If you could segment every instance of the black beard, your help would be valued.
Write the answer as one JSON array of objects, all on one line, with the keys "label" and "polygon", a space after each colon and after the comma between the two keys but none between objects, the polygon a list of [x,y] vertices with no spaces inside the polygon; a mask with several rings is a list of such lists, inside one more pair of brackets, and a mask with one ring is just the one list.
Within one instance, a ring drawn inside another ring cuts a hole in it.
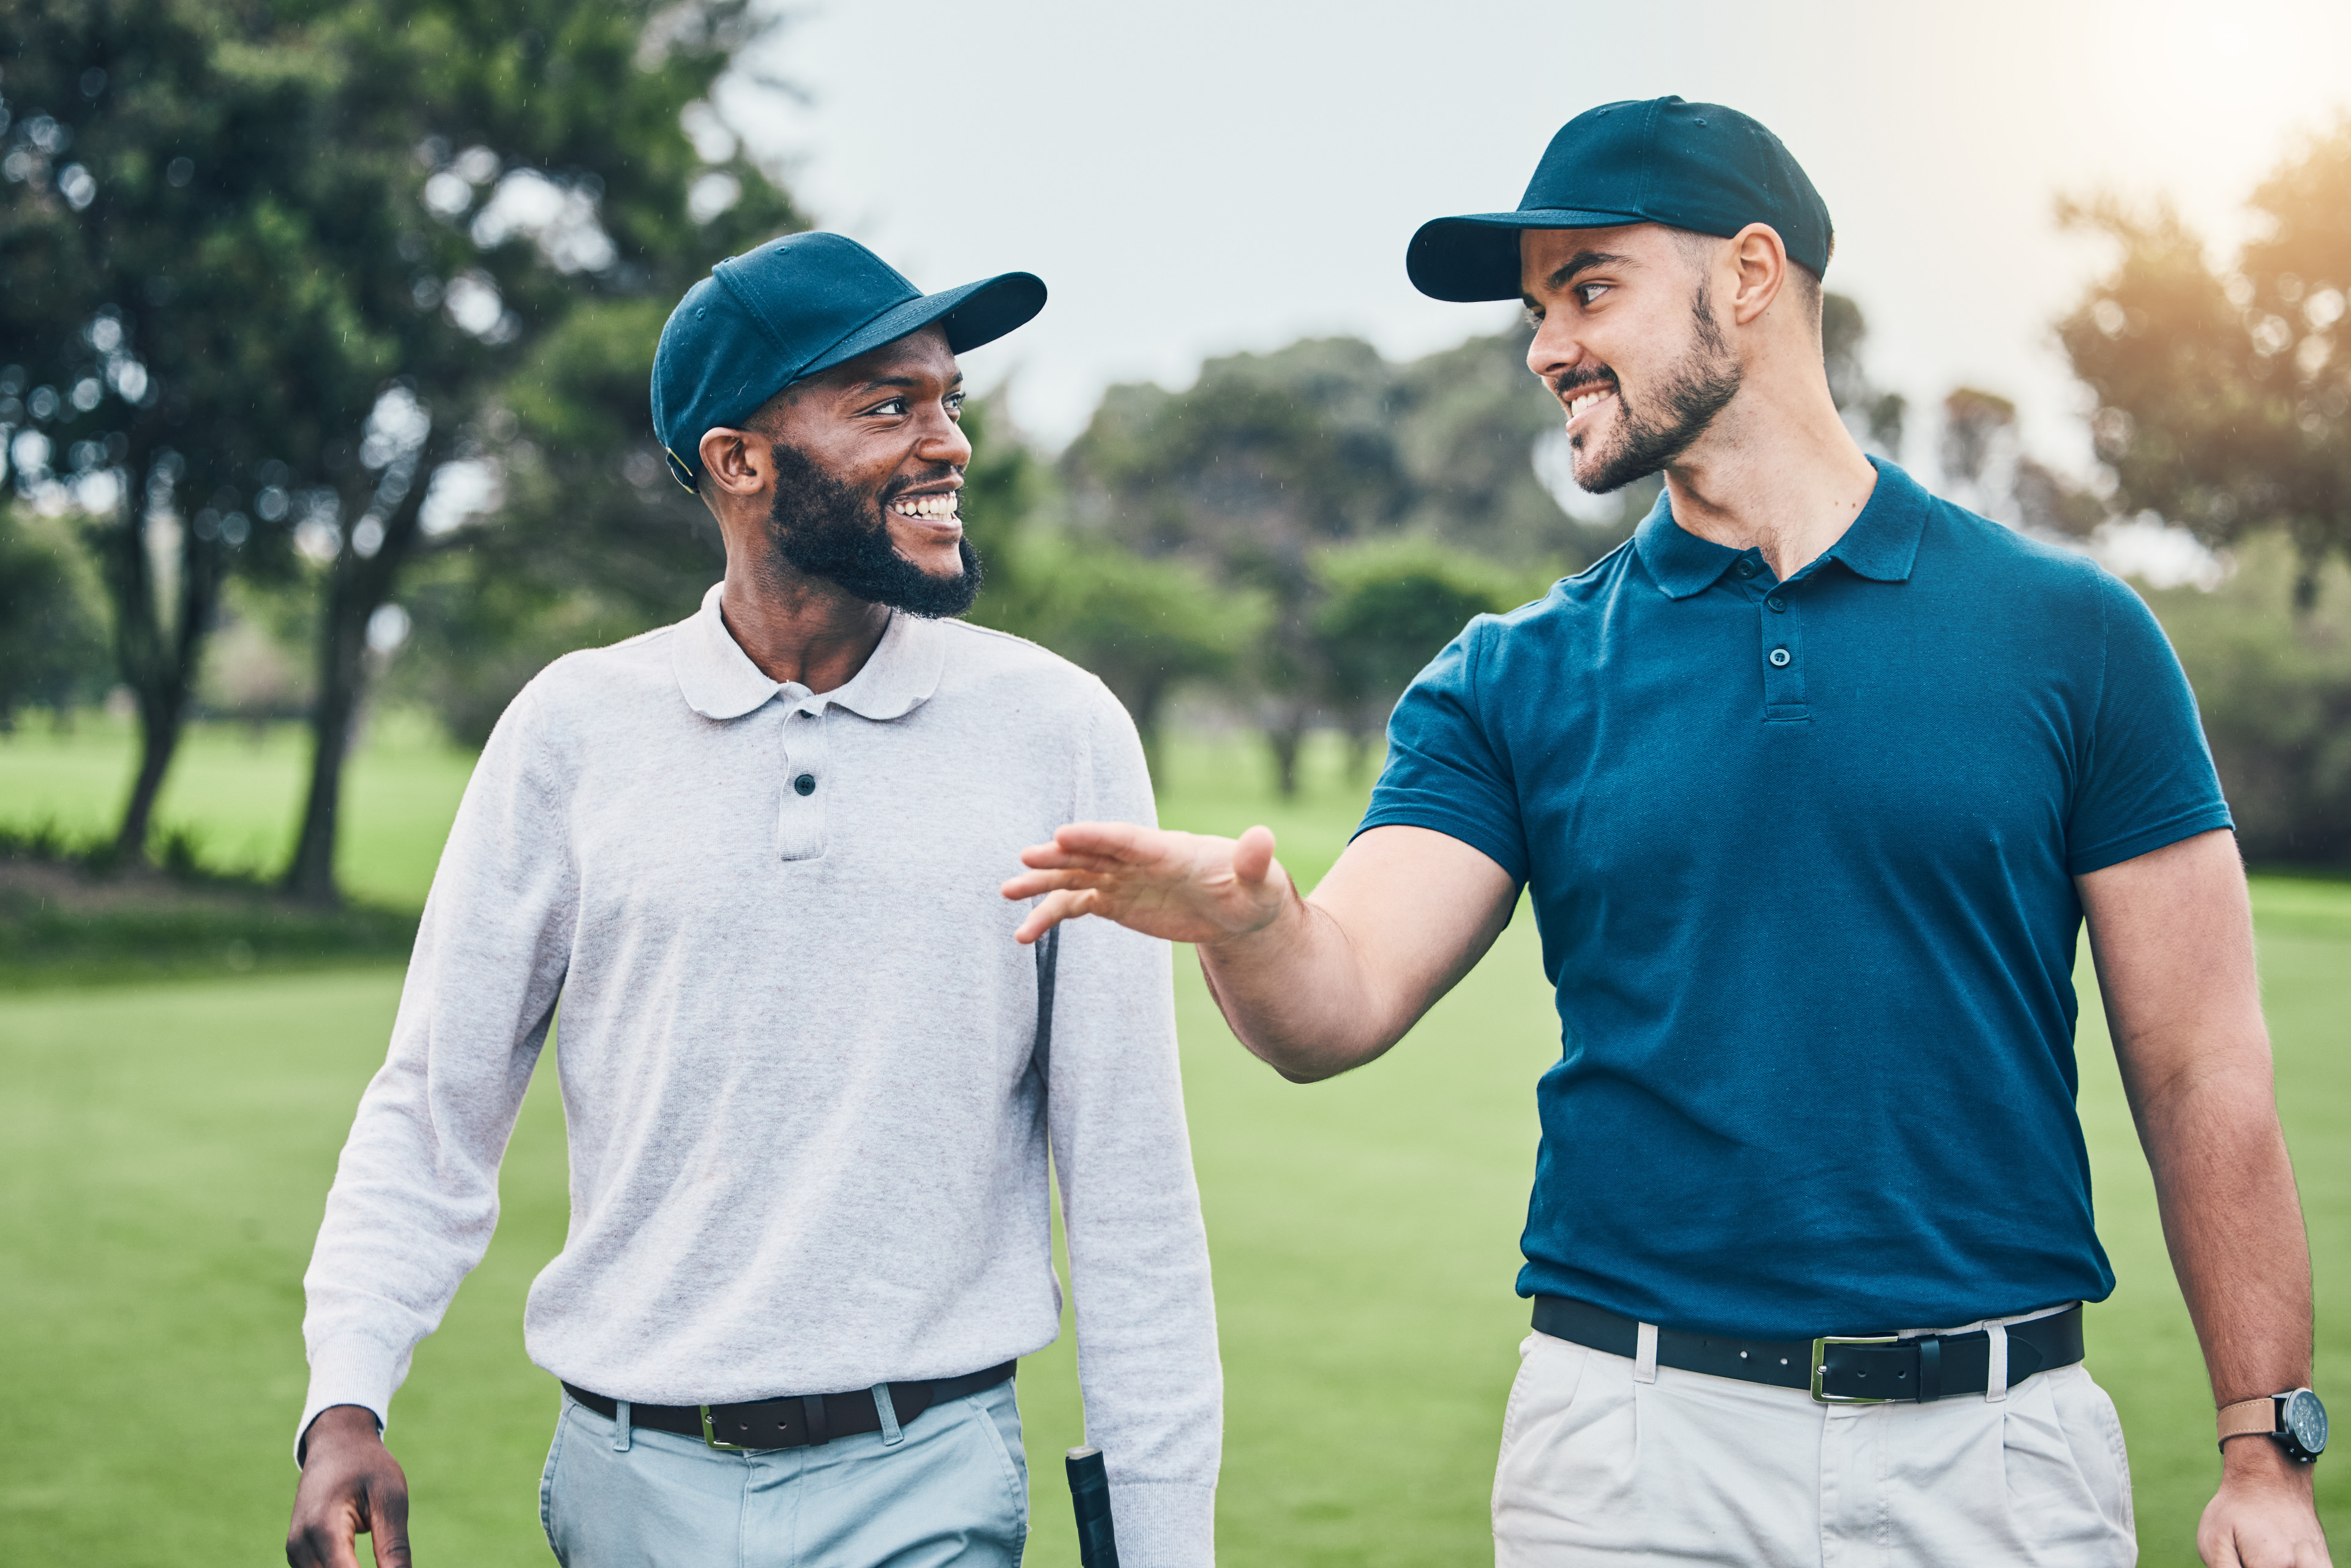
[{"label": "black beard", "polygon": [[926,618],[958,617],[973,604],[984,577],[980,559],[967,538],[959,541],[961,572],[952,577],[933,576],[898,553],[889,538],[885,508],[900,484],[873,496],[833,477],[798,450],[779,444],[772,449],[778,475],[769,531],[778,555],[803,573],[832,582],[853,597]]},{"label": "black beard", "polygon": [[[1695,345],[1672,372],[1656,397],[1663,408],[1656,413],[1633,404],[1619,383],[1620,426],[1612,449],[1601,455],[1596,471],[1589,477],[1575,476],[1578,486],[1593,495],[1607,494],[1662,470],[1702,435],[1740,389],[1741,373],[1701,291],[1693,299]],[[1562,399],[1573,395],[1576,387],[1572,383],[1560,389]],[[1572,438],[1571,446],[1581,452],[1583,437]]]}]

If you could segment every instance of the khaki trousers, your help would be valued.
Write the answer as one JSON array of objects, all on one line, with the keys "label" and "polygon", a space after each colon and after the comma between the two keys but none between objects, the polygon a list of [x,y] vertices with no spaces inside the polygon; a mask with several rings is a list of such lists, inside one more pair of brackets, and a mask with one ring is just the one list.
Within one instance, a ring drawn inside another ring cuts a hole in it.
[{"label": "khaki trousers", "polygon": [[1637,1382],[1634,1361],[1534,1333],[1521,1345],[1522,1364],[1508,1404],[1491,1508],[1498,1568],[1641,1563],[1770,1565],[1773,1568],[2126,1568],[2137,1560],[2125,1443],[2113,1404],[2080,1364],[2032,1375],[1996,1403],[1977,1393],[1922,1405],[1822,1406],[1803,1393],[1662,1367]]}]

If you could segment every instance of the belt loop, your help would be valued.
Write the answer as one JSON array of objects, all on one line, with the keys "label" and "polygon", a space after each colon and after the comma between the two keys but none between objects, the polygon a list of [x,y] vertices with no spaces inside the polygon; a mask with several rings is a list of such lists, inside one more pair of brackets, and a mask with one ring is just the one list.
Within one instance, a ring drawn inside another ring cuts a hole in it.
[{"label": "belt loop", "polygon": [[1633,1378],[1637,1384],[1655,1384],[1657,1375],[1658,1327],[1646,1322],[1637,1324],[1636,1351]]},{"label": "belt loop", "polygon": [[882,1443],[884,1448],[893,1447],[904,1440],[904,1434],[896,1417],[890,1385],[885,1382],[872,1385],[872,1394],[879,1421]]},{"label": "belt loop", "polygon": [[1918,1371],[1916,1398],[1919,1404],[1933,1402],[1939,1398],[1941,1387],[1940,1353],[1941,1343],[1939,1335],[1927,1335],[1917,1340]]},{"label": "belt loop", "polygon": [[617,1399],[615,1403],[611,1451],[624,1453],[631,1450],[632,1442],[632,1403],[625,1399]]},{"label": "belt loop", "polygon": [[2007,1397],[2009,1383],[2008,1333],[2005,1324],[1994,1322],[1988,1325],[1989,1335],[1986,1398],[1986,1402],[2003,1402]]},{"label": "belt loop", "polygon": [[801,1401],[807,1426],[808,1437],[810,1444],[821,1444],[829,1441],[830,1436],[827,1426],[824,1399],[820,1395],[803,1396]]}]

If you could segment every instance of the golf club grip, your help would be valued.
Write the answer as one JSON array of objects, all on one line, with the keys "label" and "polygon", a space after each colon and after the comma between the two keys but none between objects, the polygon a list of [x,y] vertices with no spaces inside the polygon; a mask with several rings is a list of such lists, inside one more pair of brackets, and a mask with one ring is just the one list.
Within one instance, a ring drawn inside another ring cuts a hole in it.
[{"label": "golf club grip", "polygon": [[1099,1449],[1083,1446],[1068,1451],[1067,1467],[1081,1552],[1081,1568],[1119,1568],[1104,1459]]}]

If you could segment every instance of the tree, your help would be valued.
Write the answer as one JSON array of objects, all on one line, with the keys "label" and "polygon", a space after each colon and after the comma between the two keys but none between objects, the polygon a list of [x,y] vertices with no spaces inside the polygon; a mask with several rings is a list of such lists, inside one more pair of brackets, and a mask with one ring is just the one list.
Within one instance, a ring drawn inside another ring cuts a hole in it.
[{"label": "tree", "polygon": [[1317,553],[1314,566],[1326,595],[1313,620],[1329,677],[1329,691],[1352,744],[1353,766],[1360,773],[1372,737],[1384,723],[1387,711],[1420,670],[1477,615],[1506,610],[1531,596],[1511,574],[1489,561],[1418,537],[1396,537],[1330,548]]},{"label": "tree", "polygon": [[1187,561],[1142,557],[1100,533],[1073,531],[1053,521],[1061,502],[1055,470],[1020,440],[1000,403],[967,402],[962,423],[975,448],[961,502],[965,528],[983,563],[984,588],[969,619],[1038,642],[1101,676],[1134,717],[1153,772],[1163,777],[1163,714],[1170,692],[1186,681],[1228,677],[1240,665],[1271,616],[1261,594],[1221,589]]},{"label": "tree", "polygon": [[579,569],[595,554],[582,540],[637,539],[668,526],[637,492],[655,489],[647,386],[653,349],[669,306],[716,258],[801,223],[785,193],[718,128],[716,162],[705,161],[684,126],[719,75],[761,26],[744,0],[600,5],[585,0],[501,0],[498,4],[362,0],[339,13],[335,38],[350,69],[332,122],[366,186],[366,205],[323,227],[371,321],[390,341],[396,377],[371,413],[360,461],[378,478],[350,528],[335,540],[322,618],[312,780],[287,883],[298,894],[331,900],[342,765],[364,678],[368,627],[423,540],[435,484],[465,464],[511,477],[538,501],[518,529]]},{"label": "tree", "polygon": [[1239,354],[1207,361],[1195,386],[1180,394],[1150,385],[1113,387],[1064,459],[1079,519],[1144,555],[1186,558],[1227,590],[1259,594],[1273,609],[1251,660],[1250,682],[1265,698],[1265,727],[1284,795],[1294,792],[1298,748],[1321,690],[1322,673],[1310,620],[1316,587],[1310,557],[1316,547],[1396,524],[1410,501],[1393,429],[1390,367],[1369,344],[1354,339],[1305,340],[1271,354]]},{"label": "tree", "polygon": [[2293,540],[2299,562],[2294,601],[2305,612],[2316,601],[2320,565],[2329,553],[2351,550],[2351,357],[2340,340],[2351,277],[2351,114],[2307,141],[2254,191],[2250,204],[2267,225],[2224,272],[2213,268],[2203,244],[2165,204],[2135,210],[2112,198],[2064,204],[2060,217],[2113,238],[2119,256],[2057,329],[2075,372],[2098,397],[2091,425],[2097,453],[2116,476],[2115,506],[2124,512],[2150,508],[2215,545],[2273,528]]},{"label": "tree", "polygon": [[357,425],[387,364],[287,194],[303,189],[313,148],[308,131],[333,64],[303,29],[253,24],[243,8],[202,0],[0,0],[0,30],[9,38],[7,150],[0,161],[0,264],[10,282],[0,297],[0,425],[7,425],[17,494],[85,517],[111,608],[116,664],[139,709],[141,759],[116,840],[120,853],[142,854],[153,805],[176,747],[200,657],[228,570],[284,570],[293,464],[318,474],[329,444]]},{"label": "tree", "polygon": [[18,507],[0,507],[0,733],[13,729],[18,711],[27,706],[45,707],[58,715],[102,695],[111,678],[102,629],[90,603],[71,543]]},{"label": "tree", "polygon": [[[647,437],[542,454],[502,412],[501,392],[576,309],[674,298],[718,255],[799,222],[785,195],[727,145],[705,163],[681,121],[756,27],[746,0],[592,5],[582,0],[285,0],[266,6],[220,0],[0,0],[16,50],[6,84],[20,98],[0,241],[12,285],[0,321],[5,357],[22,366],[38,443],[17,442],[20,490],[65,485],[97,514],[125,680],[140,696],[144,747],[120,839],[135,852],[171,755],[225,571],[294,572],[293,545],[323,564],[314,767],[287,883],[307,896],[330,900],[341,766],[364,681],[367,628],[423,541],[434,492],[459,464],[495,473],[503,455],[556,457],[556,488],[579,500]],[[47,466],[69,440],[70,468]]]}]

